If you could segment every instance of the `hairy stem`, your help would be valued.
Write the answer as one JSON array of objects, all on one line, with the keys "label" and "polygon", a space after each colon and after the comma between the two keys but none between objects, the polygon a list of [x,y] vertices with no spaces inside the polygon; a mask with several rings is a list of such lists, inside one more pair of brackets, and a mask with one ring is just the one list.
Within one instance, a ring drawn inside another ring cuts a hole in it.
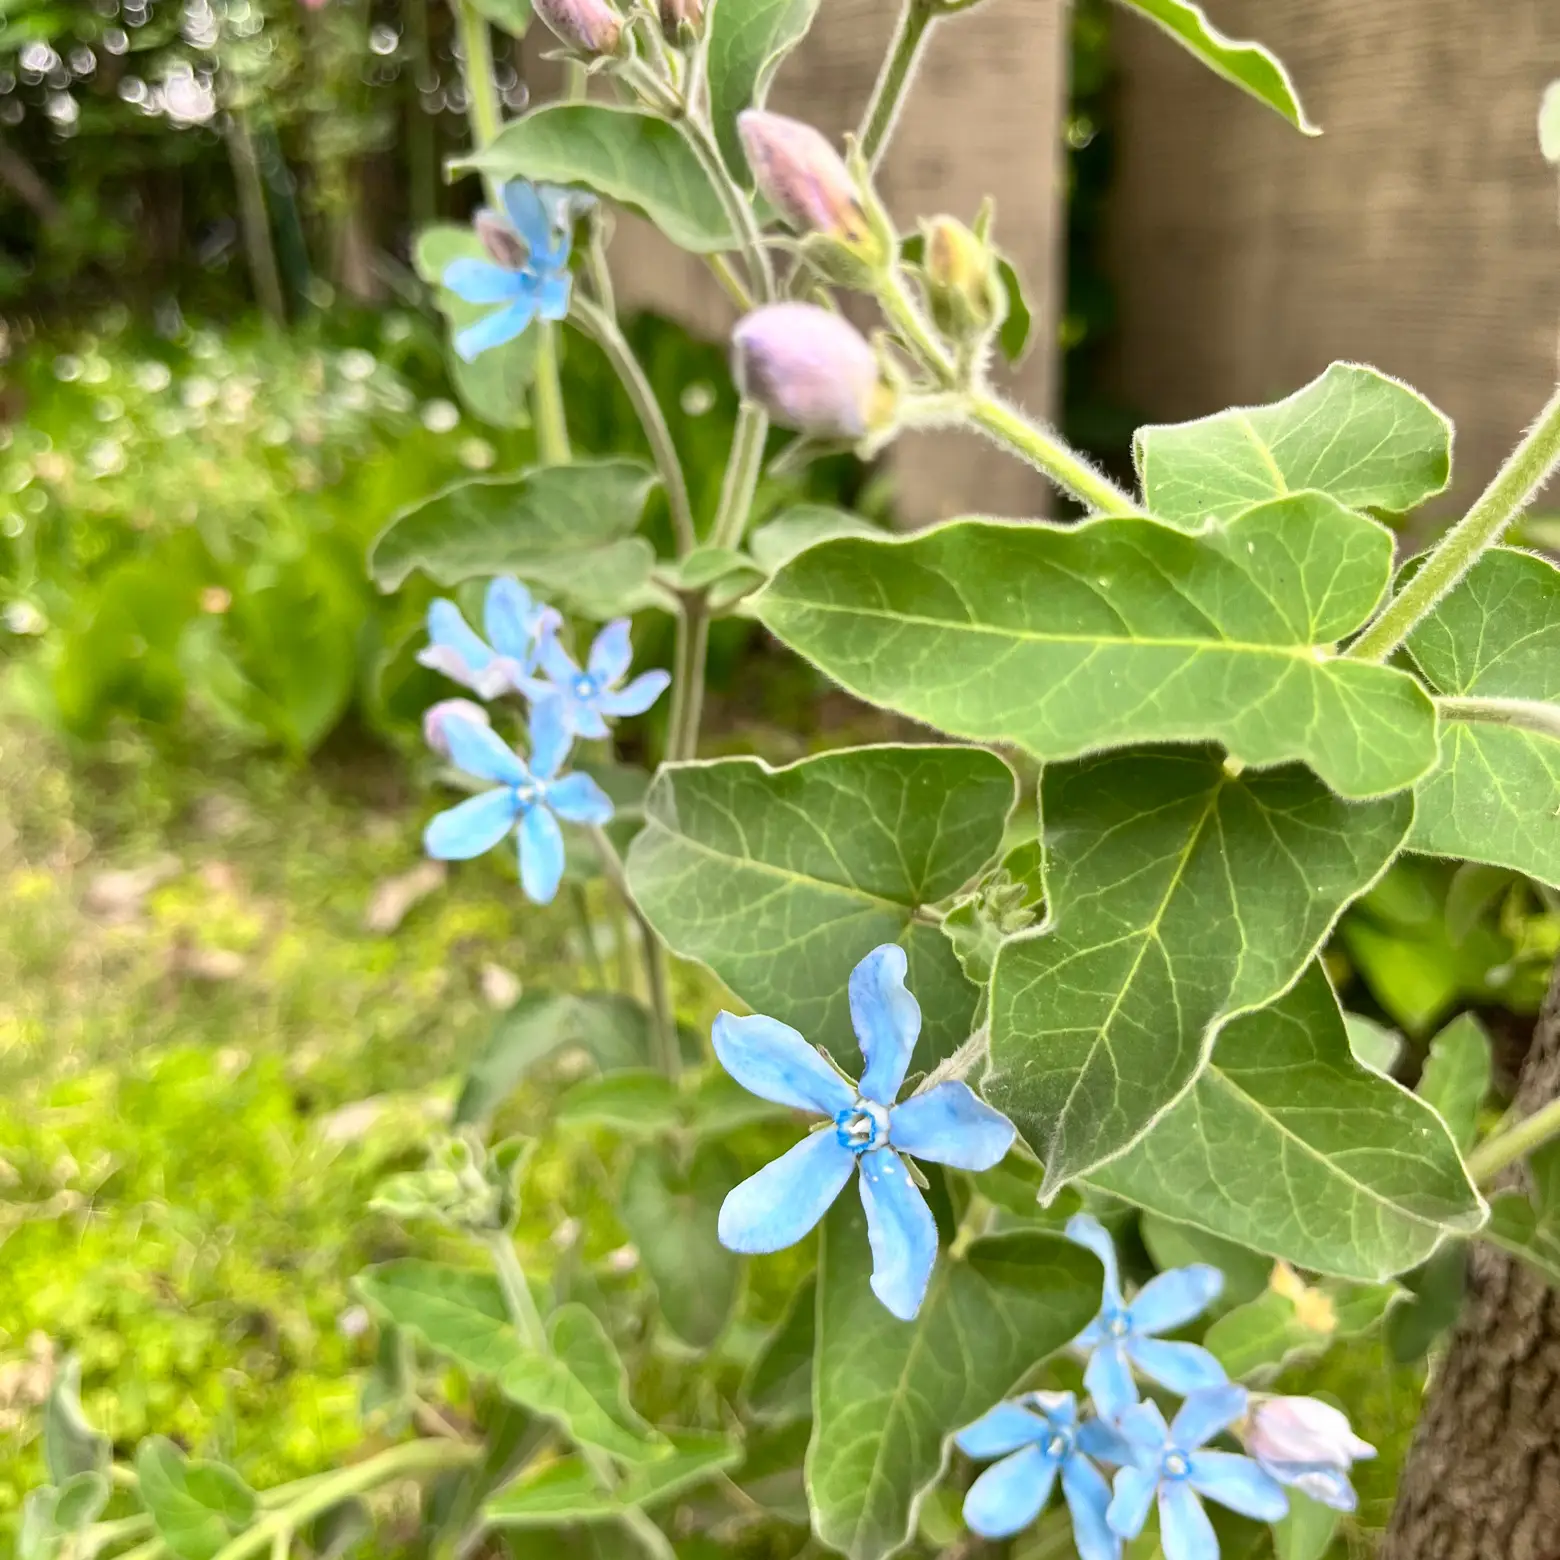
[{"label": "hairy stem", "polygon": [[570,311],[577,322],[604,351],[632,403],[648,441],[667,496],[679,556],[684,556],[696,547],[697,539],[684,473],[666,419],[645,372],[614,318],[576,289]]},{"label": "hairy stem", "polygon": [[711,543],[716,546],[734,548],[741,544],[750,518],[753,500],[761,470],[768,425],[767,415],[753,403],[744,403],[740,409],[724,477],[718,512],[711,534]]},{"label": "hairy stem", "polygon": [[1480,1187],[1488,1186],[1507,1167],[1560,1136],[1560,1099],[1551,1101],[1537,1111],[1494,1133],[1475,1148],[1467,1157],[1466,1166],[1470,1178]]},{"label": "hairy stem", "polygon": [[970,398],[968,419],[995,441],[1044,473],[1055,485],[1084,504],[1091,512],[1122,517],[1141,513],[1136,502],[1050,432],[1029,421],[1019,411],[991,394],[979,393]]},{"label": "hairy stem", "polygon": [[[501,102],[494,74],[490,35],[486,21],[469,0],[451,0],[462,57],[462,70],[468,103],[468,119],[475,150],[482,150],[497,136],[502,126]],[[488,199],[495,209],[500,209],[497,181],[491,174],[483,174]]]},{"label": "hairy stem", "polygon": [[557,345],[557,326],[551,321],[535,321],[531,328],[538,332],[535,373],[532,391],[532,412],[539,460],[546,465],[568,464],[572,457],[559,373]]},{"label": "hairy stem", "polygon": [[1378,662],[1386,659],[1460,580],[1488,548],[1498,542],[1560,462],[1560,391],[1558,387],[1539,417],[1465,517],[1446,533],[1411,579],[1347,651],[1348,657]]},{"label": "hairy stem", "polygon": [[903,272],[896,262],[886,269],[878,290],[878,298],[884,313],[908,346],[944,386],[951,387],[957,383],[959,366],[938,338],[936,332],[906,285]]},{"label": "hairy stem", "polygon": [[674,763],[696,758],[702,712],[709,625],[708,605],[703,593],[693,593],[684,597],[679,615],[673,687],[673,699],[666,758]]},{"label": "hairy stem", "polygon": [[905,0],[889,51],[886,55],[858,131],[859,148],[870,169],[875,171],[886,148],[918,62],[919,55],[937,13],[936,0]]},{"label": "hairy stem", "polygon": [[1480,722],[1501,724],[1534,731],[1560,740],[1560,707],[1542,702],[1518,699],[1462,697],[1438,697],[1435,701],[1438,711],[1444,718],[1468,722]]},{"label": "hairy stem", "polygon": [[620,858],[610,839],[598,825],[590,830],[605,875],[637,926],[642,944],[645,972],[659,1061],[664,1072],[674,1080],[681,1074],[681,1060],[671,998],[669,976],[665,951],[660,939],[636,903],[629,888]]}]

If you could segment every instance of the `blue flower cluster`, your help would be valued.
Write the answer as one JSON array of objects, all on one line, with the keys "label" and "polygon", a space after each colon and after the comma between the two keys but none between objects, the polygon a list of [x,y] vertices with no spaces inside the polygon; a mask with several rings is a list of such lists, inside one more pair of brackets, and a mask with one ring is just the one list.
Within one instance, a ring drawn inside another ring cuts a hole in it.
[{"label": "blue flower cluster", "polygon": [[[983,1538],[1007,1538],[1035,1521],[1060,1481],[1081,1560],[1120,1560],[1124,1542],[1140,1534],[1157,1499],[1165,1560],[1218,1560],[1219,1544],[1201,1501],[1206,1498],[1260,1521],[1277,1521],[1288,1512],[1287,1484],[1339,1509],[1352,1510],[1356,1501],[1347,1476],[1352,1460],[1375,1455],[1337,1410],[1310,1399],[1256,1397],[1229,1381],[1217,1358],[1198,1345],[1161,1338],[1193,1320],[1220,1294],[1223,1278],[1213,1266],[1195,1265],[1160,1273],[1129,1300],[1123,1294],[1113,1242],[1096,1218],[1078,1214],[1065,1234],[1100,1258],[1104,1271],[1101,1311],[1073,1343],[1087,1357],[1084,1410],[1071,1392],[1033,1392],[997,1405],[955,1437],[970,1457],[998,1460],[974,1481],[963,1505],[966,1523]],[[727,1072],[755,1096],[821,1116],[811,1135],[728,1193],[719,1215],[719,1238],[728,1248],[745,1253],[774,1252],[805,1237],[857,1172],[873,1261],[872,1290],[895,1317],[912,1320],[924,1300],[938,1252],[938,1230],[906,1156],[979,1172],[1002,1160],[1016,1137],[1013,1126],[958,1079],[934,1079],[896,1104],[921,1026],[920,1008],[906,985],[907,955],[890,943],[869,952],[849,976],[849,1009],[865,1065],[858,1084],[795,1030],[769,1016],[717,1016],[713,1049]],[[1140,1401],[1138,1374],[1185,1399],[1168,1425],[1156,1403]],[[1213,1438],[1234,1428],[1251,1455],[1207,1449]]]},{"label": "blue flower cluster", "polygon": [[[968,1491],[963,1511],[970,1529],[990,1539],[1014,1535],[1040,1515],[1059,1476],[1080,1560],[1120,1560],[1124,1540],[1138,1537],[1157,1501],[1160,1545],[1167,1560],[1218,1560],[1219,1545],[1203,1499],[1260,1521],[1277,1521],[1288,1512],[1287,1484],[1341,1510],[1353,1510],[1356,1498],[1347,1476],[1352,1460],[1372,1456],[1375,1450],[1352,1434],[1344,1415],[1315,1400],[1259,1397],[1228,1381],[1216,1358],[1198,1345],[1163,1340],[1156,1335],[1181,1327],[1201,1313],[1223,1287],[1219,1271],[1201,1264],[1163,1272],[1128,1301],[1123,1296],[1113,1243],[1097,1219],[1079,1214],[1066,1226],[1068,1238],[1097,1254],[1106,1270],[1101,1312],[1073,1343],[1089,1356],[1085,1374],[1092,1413],[1082,1418],[1074,1394],[1036,1392],[998,1405],[957,1435],[956,1444],[972,1458],[1002,1458],[982,1473]],[[1168,1425],[1157,1403],[1140,1401],[1134,1371],[1185,1399]],[[1250,1455],[1208,1448],[1210,1440],[1234,1430]],[[1117,1469],[1110,1484],[1097,1464]]]},{"label": "blue flower cluster", "polygon": [[576,736],[607,737],[607,719],[649,710],[671,680],[664,670],[649,671],[623,686],[632,658],[629,621],[621,618],[606,625],[593,643],[583,670],[557,642],[562,618],[511,577],[492,581],[484,602],[484,638],[471,627],[453,601],[435,600],[428,612],[429,645],[417,659],[487,699],[515,692],[529,702],[527,758],[514,751],[492,729],[485,710],[465,700],[446,701],[430,709],[424,725],[430,743],[462,771],[497,784],[433,818],[423,840],[428,854],[442,860],[471,859],[517,833],[522,890],[536,903],[551,902],[561,881],[565,859],[560,820],[599,827],[613,816],[613,804],[593,778],[583,773],[560,774]]}]

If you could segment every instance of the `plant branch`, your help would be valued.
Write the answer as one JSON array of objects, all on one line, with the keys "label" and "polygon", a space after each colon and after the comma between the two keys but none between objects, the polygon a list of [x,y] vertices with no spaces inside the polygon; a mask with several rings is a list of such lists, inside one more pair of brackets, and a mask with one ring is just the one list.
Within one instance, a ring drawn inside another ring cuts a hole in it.
[{"label": "plant branch", "polygon": [[[451,0],[462,57],[464,83],[468,101],[468,120],[475,150],[482,150],[497,136],[502,126],[501,104],[494,75],[490,36],[486,20],[469,0]],[[496,210],[501,209],[498,183],[493,175],[484,173],[483,177],[489,202]]]},{"label": "plant branch", "polygon": [[895,261],[885,269],[878,291],[878,299],[885,314],[907,344],[944,387],[954,387],[958,380],[958,365],[939,340],[934,329],[906,286],[903,271]]},{"label": "plant branch", "polygon": [[921,50],[938,12],[937,0],[905,0],[890,47],[879,73],[857,134],[860,151],[870,170],[875,171],[885,151],[916,68]]},{"label": "plant branch", "polygon": [[1500,724],[1533,731],[1560,740],[1560,706],[1537,701],[1499,698],[1453,697],[1436,697],[1435,702],[1438,712],[1446,719],[1468,722]]},{"label": "plant branch", "polygon": [[970,398],[968,417],[972,423],[1004,447],[1041,471],[1058,487],[1084,504],[1091,512],[1115,516],[1129,516],[1141,513],[1133,496],[1121,490],[1050,432],[1030,422],[1015,408],[989,393],[981,392]]},{"label": "plant branch", "polygon": [[697,540],[686,481],[668,425],[647,375],[613,317],[576,289],[570,310],[577,323],[603,349],[631,401],[652,450],[653,457],[666,492],[679,556],[684,556],[695,548]]},{"label": "plant branch", "polygon": [[1554,1099],[1535,1112],[1508,1126],[1498,1130],[1475,1148],[1467,1157],[1466,1166],[1470,1178],[1480,1187],[1486,1187],[1507,1167],[1560,1136],[1560,1099]]},{"label": "plant branch", "polygon": [[1347,651],[1347,657],[1378,662],[1385,660],[1502,535],[1560,463],[1560,390],[1558,386],[1544,410],[1465,517],[1448,531],[1405,586]]},{"label": "plant branch", "polygon": [[667,758],[674,763],[696,758],[703,703],[705,667],[708,647],[709,613],[707,598],[702,591],[683,596],[680,609],[674,671],[672,712],[668,731]]},{"label": "plant branch", "polygon": [[732,548],[740,546],[750,518],[753,500],[761,470],[768,425],[767,415],[753,403],[744,403],[740,409],[724,477],[718,512],[710,537],[713,546]]},{"label": "plant branch", "polygon": [[535,321],[531,328],[538,332],[535,375],[532,390],[532,411],[536,434],[538,458],[545,465],[566,465],[572,458],[565,410],[560,383],[557,348],[557,325],[549,321]]}]

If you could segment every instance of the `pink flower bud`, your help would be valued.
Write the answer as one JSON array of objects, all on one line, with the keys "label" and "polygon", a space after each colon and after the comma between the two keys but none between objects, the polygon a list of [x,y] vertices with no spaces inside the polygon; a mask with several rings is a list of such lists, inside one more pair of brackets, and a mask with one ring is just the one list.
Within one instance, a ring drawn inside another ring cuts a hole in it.
[{"label": "pink flower bud", "polygon": [[617,50],[622,30],[621,18],[604,0],[534,0],[534,11],[548,27],[565,45],[584,54],[595,56],[614,54]]},{"label": "pink flower bud", "polygon": [[1248,1453],[1275,1479],[1336,1510],[1355,1510],[1356,1497],[1347,1477],[1353,1461],[1374,1458],[1376,1449],[1355,1435],[1343,1413],[1315,1399],[1303,1397],[1268,1397],[1255,1400],[1240,1435]]},{"label": "pink flower bud", "polygon": [[472,701],[460,698],[452,698],[435,704],[426,710],[423,719],[423,734],[428,747],[441,758],[450,757],[449,743],[444,730],[444,721],[453,716],[481,725],[491,725],[488,710]]},{"label": "pink flower bud", "polygon": [[762,307],[741,319],[733,334],[733,375],[744,398],[757,403],[783,426],[827,437],[861,438],[874,422],[884,390],[873,350],[859,332],[840,316],[813,304],[789,302]]},{"label": "pink flower bud", "polygon": [[739,134],[759,190],[794,229],[827,235],[853,245],[864,245],[872,239],[870,226],[853,179],[843,160],[820,132],[803,122],[763,110],[749,109],[738,115]]},{"label": "pink flower bud", "polygon": [[659,15],[664,36],[675,43],[685,32],[696,37],[702,28],[704,19],[704,0],[659,0]]}]

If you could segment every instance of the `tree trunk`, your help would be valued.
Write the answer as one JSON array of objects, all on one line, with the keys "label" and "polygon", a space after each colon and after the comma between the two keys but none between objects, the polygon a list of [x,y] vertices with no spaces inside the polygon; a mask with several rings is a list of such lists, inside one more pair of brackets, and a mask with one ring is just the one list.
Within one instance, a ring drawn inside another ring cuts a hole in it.
[{"label": "tree trunk", "polygon": [[[1378,1560],[1560,1560],[1560,1293],[1531,1268],[1491,1246],[1476,1242],[1470,1252],[1468,1293],[1448,1353],[1434,1379],[1400,1485],[1397,1504]],[[1518,1086],[1517,1107],[1526,1116],[1560,1094],[1560,969],[1558,965]],[[1520,1184],[1521,1167],[1513,1167],[1504,1184]]]}]

